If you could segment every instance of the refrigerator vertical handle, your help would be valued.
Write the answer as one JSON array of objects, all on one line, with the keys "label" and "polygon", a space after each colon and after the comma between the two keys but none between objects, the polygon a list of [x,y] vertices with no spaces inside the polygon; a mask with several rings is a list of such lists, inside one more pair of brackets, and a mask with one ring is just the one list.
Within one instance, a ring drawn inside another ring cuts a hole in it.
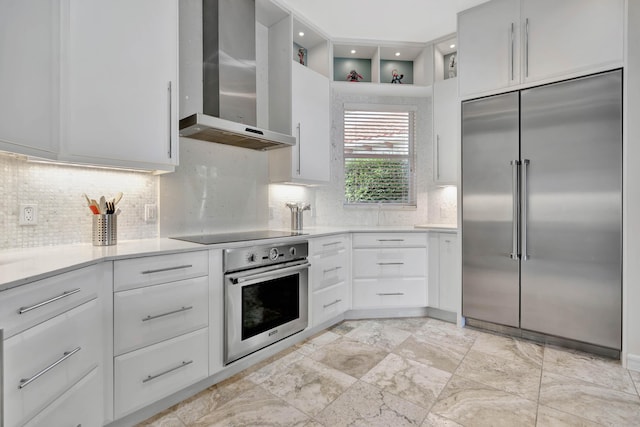
[{"label": "refrigerator vertical handle", "polygon": [[522,246],[521,251],[521,259],[525,260],[529,259],[527,247],[527,237],[528,207],[528,166],[531,160],[525,159],[522,162],[522,178],[521,201],[521,242]]},{"label": "refrigerator vertical handle", "polygon": [[512,250],[510,256],[514,261],[519,259],[518,245],[519,241],[518,230],[519,232],[519,200],[520,198],[519,181],[520,161],[516,160],[512,160],[510,163],[512,167],[512,187],[513,195],[512,232]]}]

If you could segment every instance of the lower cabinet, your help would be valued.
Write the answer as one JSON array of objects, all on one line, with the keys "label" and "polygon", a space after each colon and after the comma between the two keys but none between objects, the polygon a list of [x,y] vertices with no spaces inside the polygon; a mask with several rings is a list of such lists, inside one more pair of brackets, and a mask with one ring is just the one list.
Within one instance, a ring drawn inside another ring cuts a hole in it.
[{"label": "lower cabinet", "polygon": [[123,416],[182,389],[208,376],[208,330],[204,328],[197,331],[190,333],[116,357],[114,363],[115,385],[114,384],[116,418]]},{"label": "lower cabinet", "polygon": [[109,340],[111,335],[105,325],[111,322],[109,299],[112,281],[112,266],[109,261],[100,264],[81,268],[0,292],[0,326],[3,330],[2,355],[2,393],[3,409],[0,424],[5,427],[74,425],[95,426],[102,425],[109,419],[110,395],[108,366],[104,363],[104,356],[109,350]]},{"label": "lower cabinet", "polygon": [[353,269],[352,292],[352,305],[354,309],[392,308],[403,307],[427,307],[427,240],[426,233],[358,233],[353,236]]},{"label": "lower cabinet", "polygon": [[207,377],[209,373],[209,295],[208,250],[170,255],[163,255],[115,261],[114,266],[114,360],[114,407],[115,419],[120,418]]},{"label": "lower cabinet", "polygon": [[102,410],[101,375],[98,368],[95,368],[74,385],[34,418],[25,425],[25,427],[77,426],[88,427],[93,427],[102,426],[103,422],[101,414]]},{"label": "lower cabinet", "polygon": [[349,266],[350,254],[350,241],[348,235],[337,235],[325,237],[309,239],[310,277],[311,320],[309,325],[313,327],[338,316],[350,308],[348,283],[350,278]]},{"label": "lower cabinet", "polygon": [[429,306],[443,310],[457,313],[460,305],[460,271],[458,249],[458,238],[456,232],[431,232],[429,239]]}]

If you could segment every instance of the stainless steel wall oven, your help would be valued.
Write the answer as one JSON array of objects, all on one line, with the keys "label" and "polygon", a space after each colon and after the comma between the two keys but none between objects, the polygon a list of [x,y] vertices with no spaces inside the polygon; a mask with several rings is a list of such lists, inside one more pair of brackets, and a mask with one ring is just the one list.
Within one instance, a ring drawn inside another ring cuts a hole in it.
[{"label": "stainless steel wall oven", "polygon": [[234,361],[280,340],[305,329],[308,324],[308,270],[310,265],[307,260],[308,243],[304,241],[290,244],[256,246],[230,249],[226,249],[223,256],[224,268],[225,316],[225,340],[224,363],[228,364]]}]

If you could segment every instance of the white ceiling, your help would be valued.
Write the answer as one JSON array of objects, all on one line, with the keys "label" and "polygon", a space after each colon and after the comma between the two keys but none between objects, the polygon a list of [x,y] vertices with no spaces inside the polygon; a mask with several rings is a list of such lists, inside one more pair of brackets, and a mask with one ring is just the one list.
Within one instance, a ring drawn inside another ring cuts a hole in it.
[{"label": "white ceiling", "polygon": [[380,41],[427,42],[440,38],[456,31],[456,13],[487,1],[486,0],[279,0],[295,13],[316,26],[333,39],[362,39]]}]

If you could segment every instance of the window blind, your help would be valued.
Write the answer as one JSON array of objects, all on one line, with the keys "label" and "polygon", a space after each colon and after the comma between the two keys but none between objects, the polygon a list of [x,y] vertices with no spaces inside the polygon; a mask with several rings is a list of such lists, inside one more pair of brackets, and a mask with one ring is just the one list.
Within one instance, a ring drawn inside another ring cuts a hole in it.
[{"label": "window blind", "polygon": [[376,203],[415,206],[414,139],[414,113],[410,111],[369,111],[344,109],[344,155],[345,177],[345,204],[359,204]]}]

